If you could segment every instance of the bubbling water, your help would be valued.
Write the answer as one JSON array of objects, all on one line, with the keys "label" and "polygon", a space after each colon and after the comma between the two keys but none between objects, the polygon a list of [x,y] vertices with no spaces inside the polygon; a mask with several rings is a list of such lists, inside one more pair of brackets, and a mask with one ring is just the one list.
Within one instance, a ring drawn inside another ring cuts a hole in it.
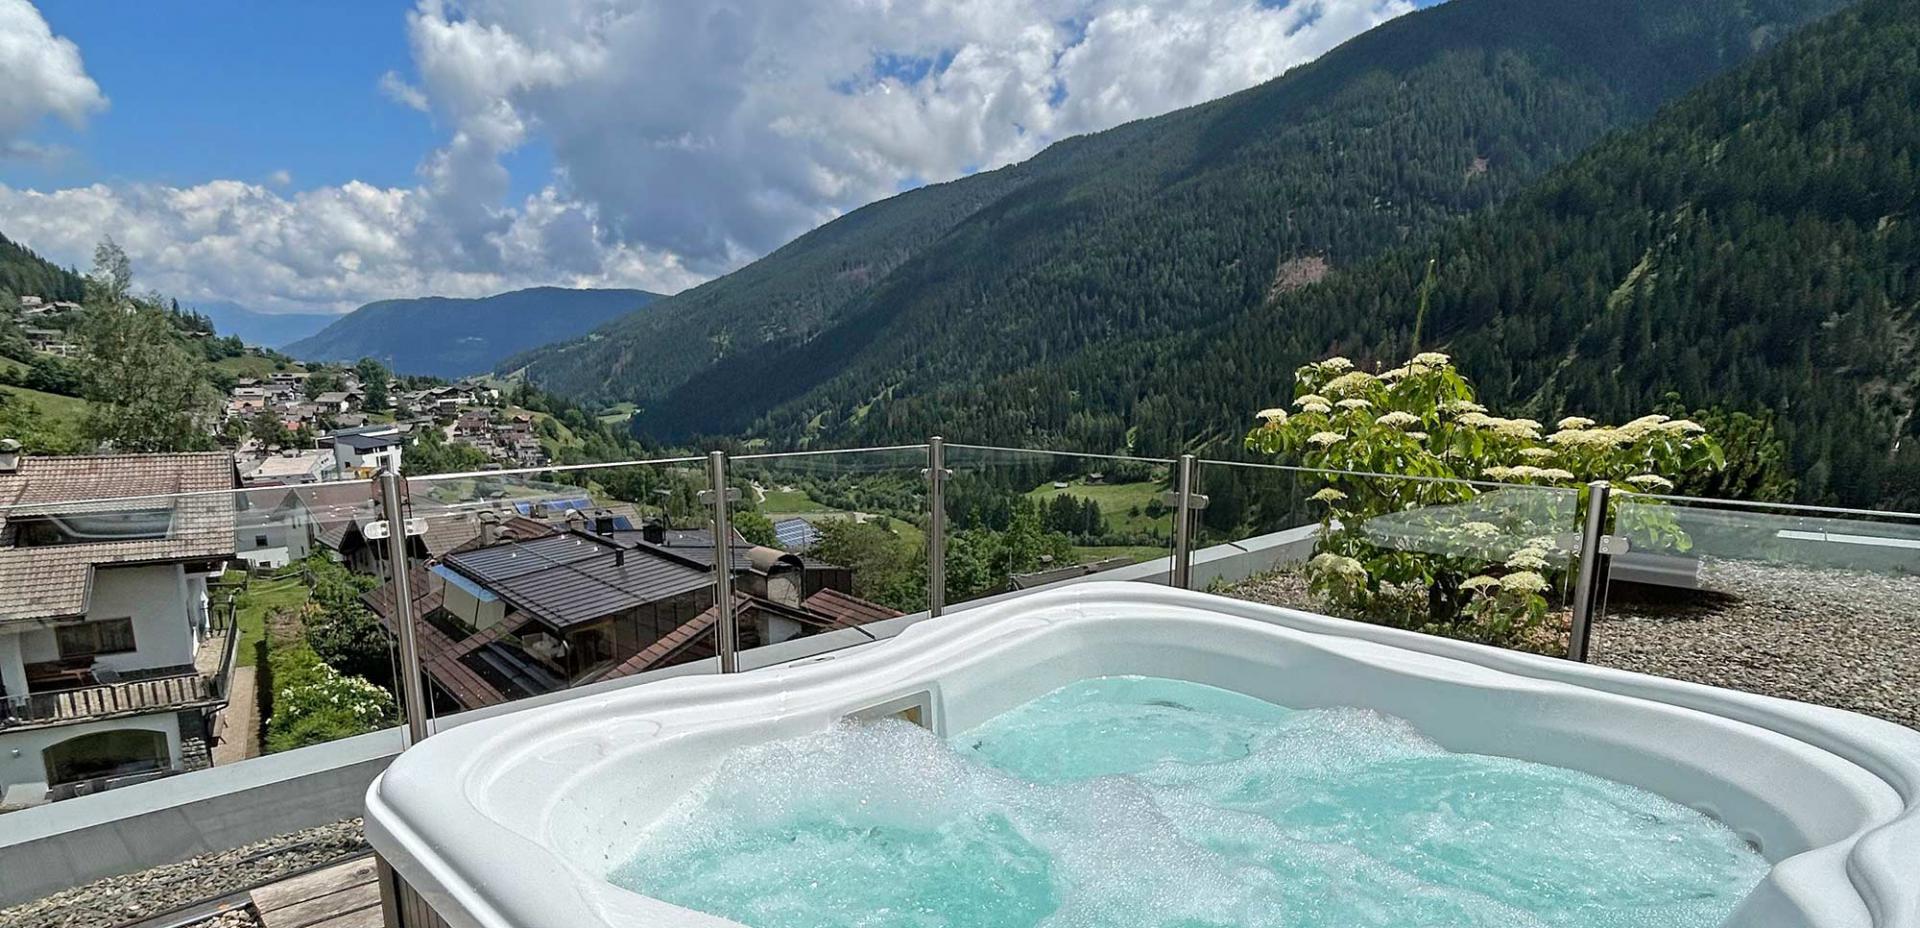
[{"label": "bubbling water", "polygon": [[982,928],[1434,926],[1702,928],[1718,925],[1764,874],[1768,865],[1724,826],[1652,794],[1573,771],[1502,758],[1446,752],[1401,720],[1358,709],[1293,711],[1216,688],[1155,678],[1115,677],[1076,682],[944,742],[905,722],[846,723],[819,733],[742,749],[641,835],[634,856],[609,878],[637,892],[761,928]]}]

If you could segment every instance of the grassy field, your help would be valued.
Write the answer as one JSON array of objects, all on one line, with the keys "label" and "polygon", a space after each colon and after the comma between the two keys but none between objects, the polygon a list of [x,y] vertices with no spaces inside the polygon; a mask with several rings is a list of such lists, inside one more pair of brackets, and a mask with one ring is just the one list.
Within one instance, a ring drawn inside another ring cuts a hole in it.
[{"label": "grassy field", "polygon": [[1167,557],[1171,554],[1170,547],[1136,546],[1074,546],[1073,551],[1079,563],[1087,563],[1118,556],[1130,558],[1135,563]]},{"label": "grassy field", "polygon": [[1149,481],[1116,484],[1100,483],[1089,484],[1077,479],[1064,488],[1056,488],[1050,482],[1027,493],[1030,499],[1046,502],[1059,495],[1070,495],[1093,500],[1100,506],[1111,532],[1128,534],[1170,533],[1171,515],[1163,514],[1157,518],[1146,515],[1147,508],[1159,497],[1161,489],[1157,483]]},{"label": "grassy field", "polygon": [[287,578],[274,580],[257,579],[241,594],[236,620],[240,638],[235,659],[238,665],[251,666],[255,663],[257,644],[265,635],[267,616],[275,610],[292,608],[307,602],[309,591],[298,574]]},{"label": "grassy field", "polygon": [[10,401],[33,406],[39,411],[50,430],[57,431],[68,444],[80,442],[82,424],[88,409],[87,401],[83,399],[10,386],[0,386],[0,392],[8,395]]},{"label": "grassy field", "polygon": [[596,416],[601,422],[611,425],[619,425],[624,424],[630,419],[637,408],[635,404],[630,402],[621,402],[608,407],[602,410]]},{"label": "grassy field", "polygon": [[761,511],[776,519],[789,516],[836,512],[837,511],[811,498],[804,490],[795,489],[767,488],[765,492],[765,497],[760,504]]},{"label": "grassy field", "polygon": [[[835,517],[854,519],[853,512],[833,508],[810,497],[804,490],[768,488],[758,509],[771,520],[777,521],[802,515],[814,522]],[[925,544],[925,530],[914,523],[888,516],[889,529],[907,548],[916,549]]]}]

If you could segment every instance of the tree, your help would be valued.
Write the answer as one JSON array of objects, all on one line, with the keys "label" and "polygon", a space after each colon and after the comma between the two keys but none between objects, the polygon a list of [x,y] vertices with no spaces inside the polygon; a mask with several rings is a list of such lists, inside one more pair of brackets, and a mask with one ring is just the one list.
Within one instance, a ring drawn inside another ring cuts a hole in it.
[{"label": "tree", "polygon": [[312,399],[324,393],[337,391],[341,388],[342,382],[340,375],[336,370],[329,368],[318,368],[311,371],[303,386],[303,392],[308,399]]},{"label": "tree", "polygon": [[365,394],[363,408],[368,411],[378,412],[388,409],[391,404],[388,388],[389,371],[376,360],[370,357],[361,359],[355,367]]},{"label": "tree", "polygon": [[765,514],[751,510],[743,510],[733,514],[732,520],[735,529],[751,544],[773,547],[779,545],[772,521]]},{"label": "tree", "polygon": [[94,270],[88,279],[86,307],[78,332],[85,349],[84,395],[91,403],[85,430],[92,440],[121,452],[167,452],[211,449],[218,398],[208,383],[204,362],[186,347],[164,309],[130,297],[131,266],[124,252],[108,237],[96,249]]},{"label": "tree", "polygon": [[909,549],[899,537],[873,524],[844,519],[825,519],[817,524],[821,536],[811,551],[812,556],[828,563],[846,567],[852,572],[855,595],[908,613],[926,608],[925,554]]},{"label": "tree", "polygon": [[490,462],[488,456],[479,449],[464,443],[448,442],[439,428],[430,427],[421,430],[422,434],[405,452],[402,458],[402,468],[409,476],[417,476],[444,473],[457,473],[485,469]]}]

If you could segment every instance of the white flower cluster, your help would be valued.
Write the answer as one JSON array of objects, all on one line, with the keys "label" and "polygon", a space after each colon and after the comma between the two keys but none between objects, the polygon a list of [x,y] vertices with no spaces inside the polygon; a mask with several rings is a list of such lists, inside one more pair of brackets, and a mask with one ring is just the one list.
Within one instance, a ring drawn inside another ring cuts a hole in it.
[{"label": "white flower cluster", "polygon": [[1461,424],[1469,427],[1493,432],[1502,436],[1525,440],[1538,440],[1540,436],[1541,423],[1530,419],[1510,419],[1491,416],[1484,413],[1468,411],[1459,415],[1457,421]]},{"label": "white flower cluster", "polygon": [[1396,410],[1384,414],[1376,418],[1376,424],[1389,428],[1402,429],[1421,424],[1421,419],[1411,413]]},{"label": "white flower cluster", "polygon": [[1569,481],[1576,478],[1572,472],[1559,468],[1545,468],[1529,465],[1487,467],[1482,471],[1482,475],[1499,482],[1520,482],[1532,480],[1557,481]]},{"label": "white flower cluster", "polygon": [[1372,375],[1359,371],[1349,371],[1327,382],[1323,388],[1329,395],[1344,396],[1364,392],[1376,382]]},{"label": "white flower cluster", "polygon": [[1347,494],[1333,487],[1325,487],[1313,494],[1309,500],[1325,503],[1330,505],[1348,499]]},{"label": "white flower cluster", "polygon": [[1328,431],[1320,431],[1312,434],[1306,439],[1309,443],[1322,448],[1329,447],[1343,440],[1345,436],[1338,432]]},{"label": "white flower cluster", "polygon": [[1308,563],[1309,569],[1317,573],[1330,574],[1352,580],[1363,580],[1368,576],[1365,567],[1359,561],[1353,558],[1326,552],[1314,556]]},{"label": "white flower cluster", "polygon": [[1627,477],[1626,481],[1641,490],[1650,492],[1669,491],[1674,489],[1674,483],[1666,478],[1655,474],[1640,474]]}]

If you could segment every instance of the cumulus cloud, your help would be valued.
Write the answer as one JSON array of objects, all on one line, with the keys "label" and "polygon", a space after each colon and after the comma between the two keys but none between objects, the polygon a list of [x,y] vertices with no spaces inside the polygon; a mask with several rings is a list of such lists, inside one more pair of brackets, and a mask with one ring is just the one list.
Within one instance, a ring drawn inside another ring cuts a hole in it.
[{"label": "cumulus cloud", "polygon": [[475,164],[440,176],[451,191],[488,190],[488,179],[478,169],[537,133],[551,147],[570,193],[594,204],[620,239],[678,254],[703,273],[724,270],[846,210],[918,182],[943,180],[1027,157],[1054,140],[1217,97],[1275,76],[1366,28],[1412,9],[1407,0],[1297,0],[1284,6],[1247,0],[922,0],[737,0],[708,4],[550,0],[536,5],[516,0],[422,1],[409,20],[415,60],[427,96],[458,128],[454,146]]},{"label": "cumulus cloud", "polygon": [[231,299],[262,311],[344,311],[374,299],[428,294],[478,296],[528,286],[637,286],[673,292],[699,280],[674,257],[608,241],[591,208],[560,200],[550,189],[503,213],[509,220],[493,239],[493,261],[485,267],[446,259],[428,198],[417,188],[381,188],[358,182],[285,195],[261,185],[222,180],[190,187],[94,185],[43,193],[0,186],[0,216],[6,216],[6,232],[56,260],[84,266],[98,237],[112,233],[134,260],[139,285],[185,301]]},{"label": "cumulus cloud", "polygon": [[[902,189],[1020,160],[1061,138],[1210,99],[1266,80],[1377,23],[1413,9],[1410,0],[899,0],[712,0],[419,0],[407,19],[413,74],[382,74],[377,90],[400,104],[430,114],[447,139],[421,162],[417,184],[396,190],[352,184],[289,195],[234,181],[190,187],[90,187],[46,194],[0,188],[0,207],[32,246],[55,255],[84,255],[93,238],[110,231],[126,244],[144,283],[187,296],[220,297],[269,308],[343,307],[377,297],[428,292],[467,294],[532,283],[632,285],[671,290],[731,269],[854,207]],[[544,146],[553,168],[538,194],[515,200],[508,156],[530,142]]]},{"label": "cumulus cloud", "polygon": [[390,99],[407,107],[424,112],[429,109],[429,102],[425,94],[418,88],[409,83],[395,71],[389,70],[382,74],[378,85],[381,92]]},{"label": "cumulus cloud", "polygon": [[97,84],[86,73],[79,50],[70,40],[54,36],[44,18],[28,0],[0,0],[0,91],[0,155],[43,156],[49,149],[23,138],[50,115],[77,127],[83,125],[88,115],[106,107],[107,101]]}]

